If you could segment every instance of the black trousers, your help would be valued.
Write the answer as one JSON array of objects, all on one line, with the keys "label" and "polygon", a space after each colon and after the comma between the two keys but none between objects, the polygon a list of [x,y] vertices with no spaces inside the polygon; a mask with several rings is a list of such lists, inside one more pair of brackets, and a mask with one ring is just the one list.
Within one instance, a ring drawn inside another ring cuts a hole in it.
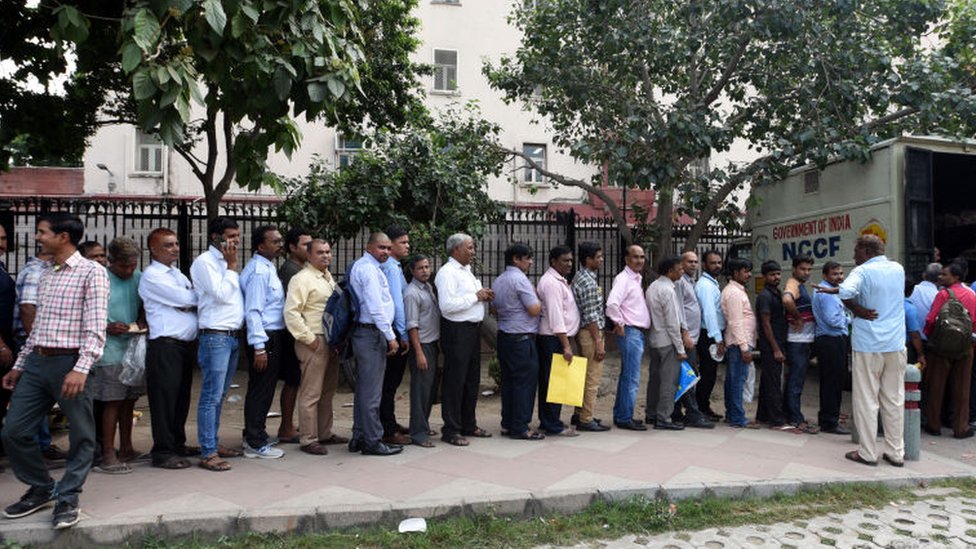
[{"label": "black trousers", "polygon": [[475,411],[480,384],[480,322],[454,322],[442,318],[440,340],[445,359],[441,390],[442,419],[444,424],[442,431],[442,439],[448,440],[459,435],[477,430],[477,424]]},{"label": "black trousers", "polygon": [[710,399],[716,382],[718,366],[719,365],[711,356],[708,349],[713,342],[703,331],[696,346],[699,363],[698,364],[700,379],[695,388],[695,394],[697,399],[698,409],[703,413],[714,413],[710,405]]},{"label": "black trousers", "polygon": [[498,330],[497,354],[499,361],[501,377],[501,425],[511,436],[519,436],[527,432],[532,419],[539,376],[539,362],[535,334],[510,334]]},{"label": "black trousers", "polygon": [[[697,391],[697,387],[701,382],[700,378],[699,383],[689,389],[675,402],[674,411],[671,418],[673,422],[681,422],[689,424],[694,424],[699,423],[706,419],[701,411],[698,402]],[[698,352],[696,343],[696,347],[686,350],[688,362],[693,368],[701,377]],[[652,412],[645,414],[652,417]],[[680,381],[680,369],[678,378]]]},{"label": "black trousers", "polygon": [[286,330],[266,331],[269,339],[265,344],[267,356],[267,367],[261,372],[254,369],[254,349],[249,345],[245,347],[249,365],[249,373],[248,384],[244,405],[244,422],[243,437],[245,442],[252,448],[258,449],[266,445],[269,438],[266,428],[267,414],[273,402],[283,356],[283,350],[286,344]]},{"label": "black trousers", "polygon": [[561,404],[547,402],[549,380],[551,373],[553,354],[562,354],[563,347],[558,337],[551,335],[539,335],[536,340],[537,344],[538,370],[538,415],[541,429],[548,434],[554,435],[562,432],[566,426],[560,419],[561,411]]},{"label": "black trousers", "polygon": [[[771,346],[760,341],[759,348],[761,354],[760,369],[760,378],[759,401],[757,412],[757,421],[766,422],[773,426],[785,425],[786,419],[784,409],[783,386],[783,364],[774,360]],[[785,352],[785,342],[778,342],[781,350]]]},{"label": "black trousers", "polygon": [[152,455],[153,463],[159,464],[177,454],[177,450],[183,448],[186,443],[185,425],[189,410],[193,371],[197,358],[196,341],[183,342],[172,338],[161,338],[147,341],[146,362],[146,385],[150,409],[153,440]]},{"label": "black trousers", "polygon": [[821,428],[830,430],[838,427],[842,394],[846,381],[847,375],[847,336],[817,336],[814,343],[814,352],[818,358],[820,390],[818,421]]},{"label": "black trousers", "polygon": [[383,428],[384,436],[391,436],[397,431],[397,421],[395,415],[395,402],[396,392],[402,382],[407,364],[407,354],[398,354],[386,358],[386,362],[379,411],[379,415]]}]

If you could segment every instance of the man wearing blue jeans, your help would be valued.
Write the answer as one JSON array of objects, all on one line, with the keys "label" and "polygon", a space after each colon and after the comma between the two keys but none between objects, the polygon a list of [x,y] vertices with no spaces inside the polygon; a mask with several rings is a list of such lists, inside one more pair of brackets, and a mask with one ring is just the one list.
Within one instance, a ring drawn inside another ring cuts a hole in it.
[{"label": "man wearing blue jeans", "polygon": [[756,344],[756,319],[744,287],[751,277],[752,264],[749,260],[734,258],[728,261],[728,267],[731,273],[729,282],[721,292],[721,308],[726,321],[726,328],[724,334],[724,342],[727,348],[728,368],[724,388],[727,420],[733,427],[740,428],[744,427],[757,428],[758,424],[747,422],[743,404],[743,388],[748,372],[748,365],[753,362],[752,352]]},{"label": "man wearing blue jeans", "polygon": [[806,285],[812,271],[813,259],[806,255],[794,257],[792,275],[787,282],[782,294],[782,300],[789,323],[786,346],[786,386],[784,392],[784,409],[789,423],[808,434],[815,434],[819,432],[819,428],[806,422],[801,409],[801,398],[810,356],[811,347],[814,341],[816,326],[813,313],[811,295]]},{"label": "man wearing blue jeans", "polygon": [[240,231],[236,222],[226,217],[218,217],[210,222],[208,231],[210,247],[195,259],[191,268],[191,277],[198,296],[198,314],[199,336],[198,360],[202,374],[202,384],[198,407],[198,436],[201,449],[201,467],[211,471],[226,471],[232,467],[222,458],[241,456],[239,451],[218,446],[219,423],[222,403],[231,383],[238,361],[238,343],[244,318],[244,303],[237,271]]},{"label": "man wearing blue jeans", "polygon": [[614,412],[614,424],[619,428],[644,432],[647,428],[644,422],[633,417],[640,379],[641,361],[643,357],[645,332],[650,327],[651,319],[645,301],[641,280],[646,258],[644,250],[640,246],[632,245],[628,247],[625,259],[626,266],[615,278],[611,291],[607,299],[607,315],[614,323],[614,332],[618,339],[618,345],[621,355],[621,372],[618,381]]}]

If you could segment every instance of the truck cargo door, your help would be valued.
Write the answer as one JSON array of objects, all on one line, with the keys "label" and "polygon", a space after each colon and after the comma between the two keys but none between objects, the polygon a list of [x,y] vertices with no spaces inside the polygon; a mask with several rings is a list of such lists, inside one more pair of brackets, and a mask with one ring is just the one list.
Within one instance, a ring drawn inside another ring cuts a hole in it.
[{"label": "truck cargo door", "polygon": [[933,156],[931,151],[908,147],[905,153],[905,240],[906,276],[918,282],[927,264],[933,261],[935,244],[934,239],[933,188]]}]

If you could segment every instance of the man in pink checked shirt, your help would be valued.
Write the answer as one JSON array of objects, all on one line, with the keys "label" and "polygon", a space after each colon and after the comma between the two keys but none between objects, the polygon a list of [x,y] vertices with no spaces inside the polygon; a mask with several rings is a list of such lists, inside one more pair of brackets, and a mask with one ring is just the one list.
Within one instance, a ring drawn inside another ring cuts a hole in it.
[{"label": "man in pink checked shirt", "polygon": [[[76,249],[85,229],[79,218],[65,213],[53,213],[39,216],[36,237],[43,251],[53,256],[52,266],[42,273],[38,288],[38,303],[33,328],[12,370],[2,378],[3,387],[13,391],[10,408],[2,434],[4,445],[17,478],[31,487],[19,501],[4,508],[6,518],[20,518],[46,507],[56,500],[52,525],[56,530],[71,527],[79,521],[78,498],[93,461],[95,442],[95,431],[91,395],[86,385],[91,366],[101,357],[105,342],[109,288],[106,270],[100,265],[83,258]],[[51,478],[34,438],[39,422],[56,402],[70,422],[70,449],[64,475],[58,483]]]}]

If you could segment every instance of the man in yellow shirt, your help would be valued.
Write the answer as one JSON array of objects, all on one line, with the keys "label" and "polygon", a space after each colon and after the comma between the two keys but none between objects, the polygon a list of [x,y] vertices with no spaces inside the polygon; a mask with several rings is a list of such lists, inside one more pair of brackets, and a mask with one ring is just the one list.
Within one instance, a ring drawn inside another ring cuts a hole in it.
[{"label": "man in yellow shirt", "polygon": [[298,411],[301,450],[312,455],[325,455],[329,452],[324,445],[346,443],[349,439],[332,434],[333,416],[333,400],[338,383],[338,362],[325,340],[322,318],[326,304],[337,285],[329,270],[331,262],[331,245],[322,239],[314,239],[307,244],[308,256],[304,268],[289,281],[284,313],[286,327],[295,339],[295,350],[301,364],[301,381],[299,387],[297,407]]}]

